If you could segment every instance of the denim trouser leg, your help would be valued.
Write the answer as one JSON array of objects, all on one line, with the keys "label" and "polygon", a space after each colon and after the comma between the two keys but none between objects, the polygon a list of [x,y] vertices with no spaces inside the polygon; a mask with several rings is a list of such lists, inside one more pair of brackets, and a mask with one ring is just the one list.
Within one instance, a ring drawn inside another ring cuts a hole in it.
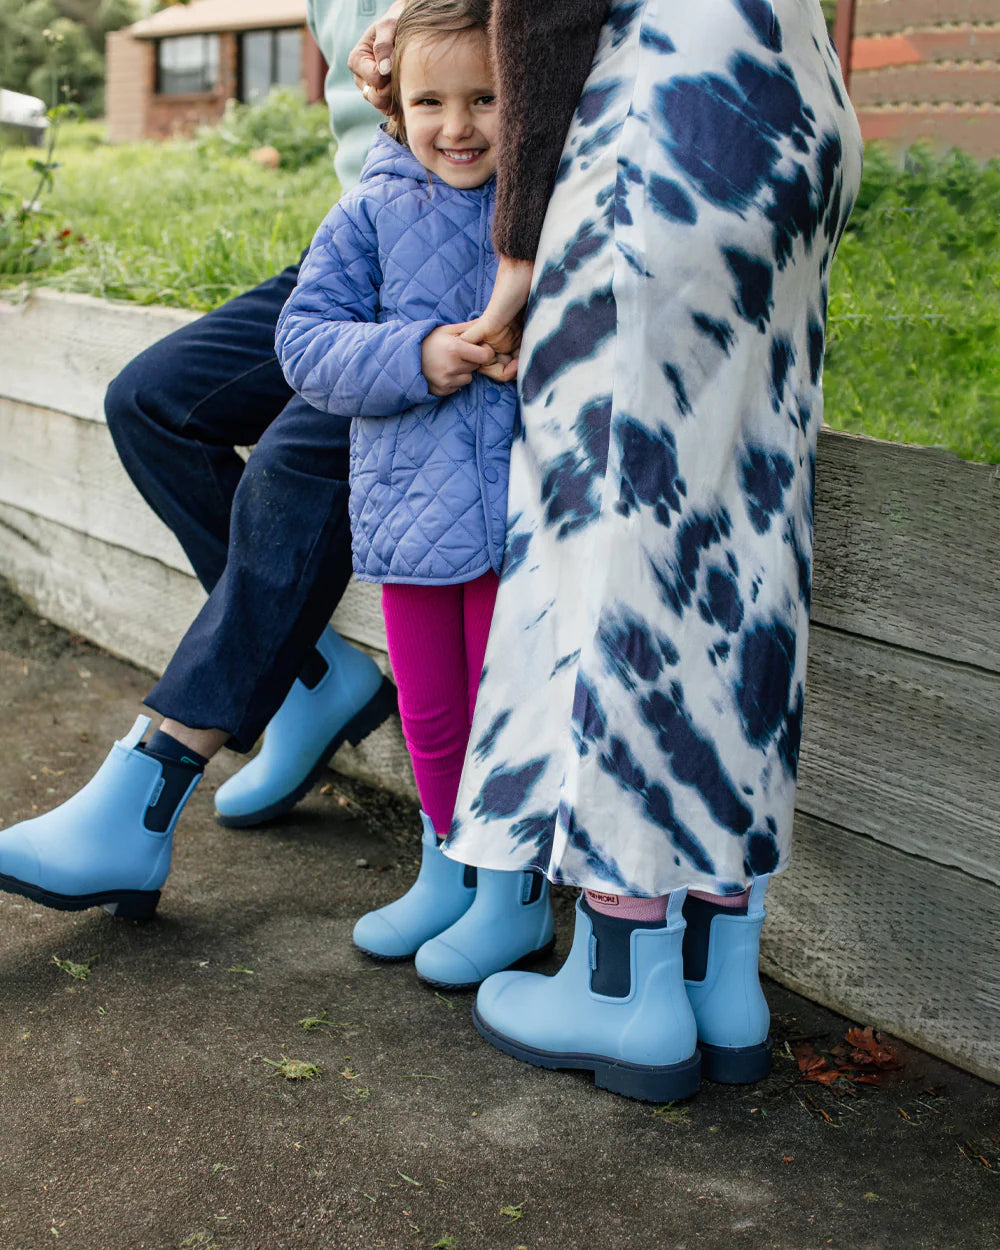
[{"label": "denim trouser leg", "polygon": [[[349,420],[318,412],[290,392],[273,353],[274,326],[298,271],[292,268],[160,341],[138,357],[110,385],[106,406],[109,427],[124,465],[143,497],[178,537],[209,597],[147,701],[155,710],[192,727],[228,729],[237,749],[248,750],[286,695],[309,647],[319,636],[350,577],[350,535],[347,515]],[[257,443],[246,469],[233,447]]]}]

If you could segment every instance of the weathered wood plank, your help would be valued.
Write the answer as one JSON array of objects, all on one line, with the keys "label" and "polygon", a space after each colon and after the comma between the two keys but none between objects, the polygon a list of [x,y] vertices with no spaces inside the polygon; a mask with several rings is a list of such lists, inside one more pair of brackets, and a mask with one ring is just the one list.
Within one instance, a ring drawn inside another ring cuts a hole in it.
[{"label": "weathered wood plank", "polygon": [[823,430],[818,452],[813,620],[821,624],[1000,672],[1000,467],[962,461],[946,450],[908,446]]},{"label": "weathered wood plank", "polygon": [[997,814],[1000,810],[1000,677],[817,626],[812,629],[797,804],[798,810],[865,834],[905,852],[953,866],[1000,886],[1000,838],[997,833]]},{"label": "weathered wood plank", "polygon": [[792,865],[769,889],[762,943],[762,968],[776,980],[854,1019],[884,1029],[988,1079],[1000,1081],[1000,960],[997,956],[997,917],[1000,913],[1000,891],[996,886],[803,815],[797,821]]},{"label": "weathered wood plank", "polygon": [[0,302],[0,393],[8,398],[94,420],[103,420],[103,397],[109,381],[140,351],[194,318],[195,314],[173,309],[125,304],[119,305],[87,296],[40,290],[31,292],[22,303]]},{"label": "weathered wood plank", "polygon": [[41,615],[83,636],[116,655],[159,673],[205,597],[196,579],[165,564],[106,543],[0,502],[0,574],[9,579],[22,595]]},{"label": "weathered wood plank", "polygon": [[5,504],[97,539],[154,559],[186,573],[190,569],[182,548],[169,530],[144,503],[122,467],[104,422],[92,421],[0,398],[0,500]]},{"label": "weathered wood plank", "polygon": [[[819,622],[1000,672],[1000,471],[989,466],[968,464],[941,450],[912,448],[824,430],[820,435],[814,617]],[[192,316],[175,310],[138,307],[51,292],[34,292],[23,305],[0,304],[0,396],[99,421],[106,384],[133,355]]]}]

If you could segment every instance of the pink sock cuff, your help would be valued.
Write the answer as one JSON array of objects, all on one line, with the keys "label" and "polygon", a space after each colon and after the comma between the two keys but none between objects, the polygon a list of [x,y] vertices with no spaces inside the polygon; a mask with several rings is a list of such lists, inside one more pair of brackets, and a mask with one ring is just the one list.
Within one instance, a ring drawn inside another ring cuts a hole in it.
[{"label": "pink sock cuff", "polygon": [[696,890],[689,890],[689,897],[696,898],[729,909],[742,909],[748,907],[750,889],[735,895],[718,895]]},{"label": "pink sock cuff", "polygon": [[588,903],[593,910],[601,914],[622,919],[641,921],[665,921],[669,895],[646,898],[604,893],[586,889],[585,894]]}]

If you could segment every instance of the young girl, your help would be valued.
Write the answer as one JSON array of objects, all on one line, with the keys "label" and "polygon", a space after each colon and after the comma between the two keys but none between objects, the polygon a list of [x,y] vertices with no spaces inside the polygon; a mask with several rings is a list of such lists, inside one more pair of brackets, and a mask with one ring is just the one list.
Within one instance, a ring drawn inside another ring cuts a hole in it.
[{"label": "young girl", "polygon": [[337,204],[318,231],[278,325],[277,352],[290,385],[318,409],[352,416],[351,511],[355,576],[381,584],[389,655],[399,690],[400,712],[423,809],[422,865],[416,882],[403,897],[357,921],[354,944],[377,959],[398,960],[416,955],[417,974],[433,984],[468,987],[524,958],[551,949],[553,934],[547,882],[538,874],[471,869],[443,855],[438,845],[450,828],[497,587],[505,533],[508,460],[517,404],[514,387],[498,381],[503,364],[490,347],[467,343],[459,336],[487,304],[498,264],[490,243],[493,206],[497,109],[487,43],[488,0],[409,0],[396,29],[389,121],[372,146],[360,185]]}]

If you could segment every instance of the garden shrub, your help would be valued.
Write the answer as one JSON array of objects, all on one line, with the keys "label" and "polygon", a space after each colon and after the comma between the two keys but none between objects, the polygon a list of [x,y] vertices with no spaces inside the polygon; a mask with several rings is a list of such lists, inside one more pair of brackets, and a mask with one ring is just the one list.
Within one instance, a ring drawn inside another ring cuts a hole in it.
[{"label": "garden shrub", "polygon": [[216,126],[200,128],[195,141],[197,150],[208,159],[223,155],[245,155],[263,146],[272,146],[280,153],[282,170],[297,170],[319,159],[329,159],[332,145],[328,111],[323,104],[307,105],[302,93],[291,89],[275,89],[264,100],[253,104],[243,104],[233,100],[227,102],[223,118]]}]

